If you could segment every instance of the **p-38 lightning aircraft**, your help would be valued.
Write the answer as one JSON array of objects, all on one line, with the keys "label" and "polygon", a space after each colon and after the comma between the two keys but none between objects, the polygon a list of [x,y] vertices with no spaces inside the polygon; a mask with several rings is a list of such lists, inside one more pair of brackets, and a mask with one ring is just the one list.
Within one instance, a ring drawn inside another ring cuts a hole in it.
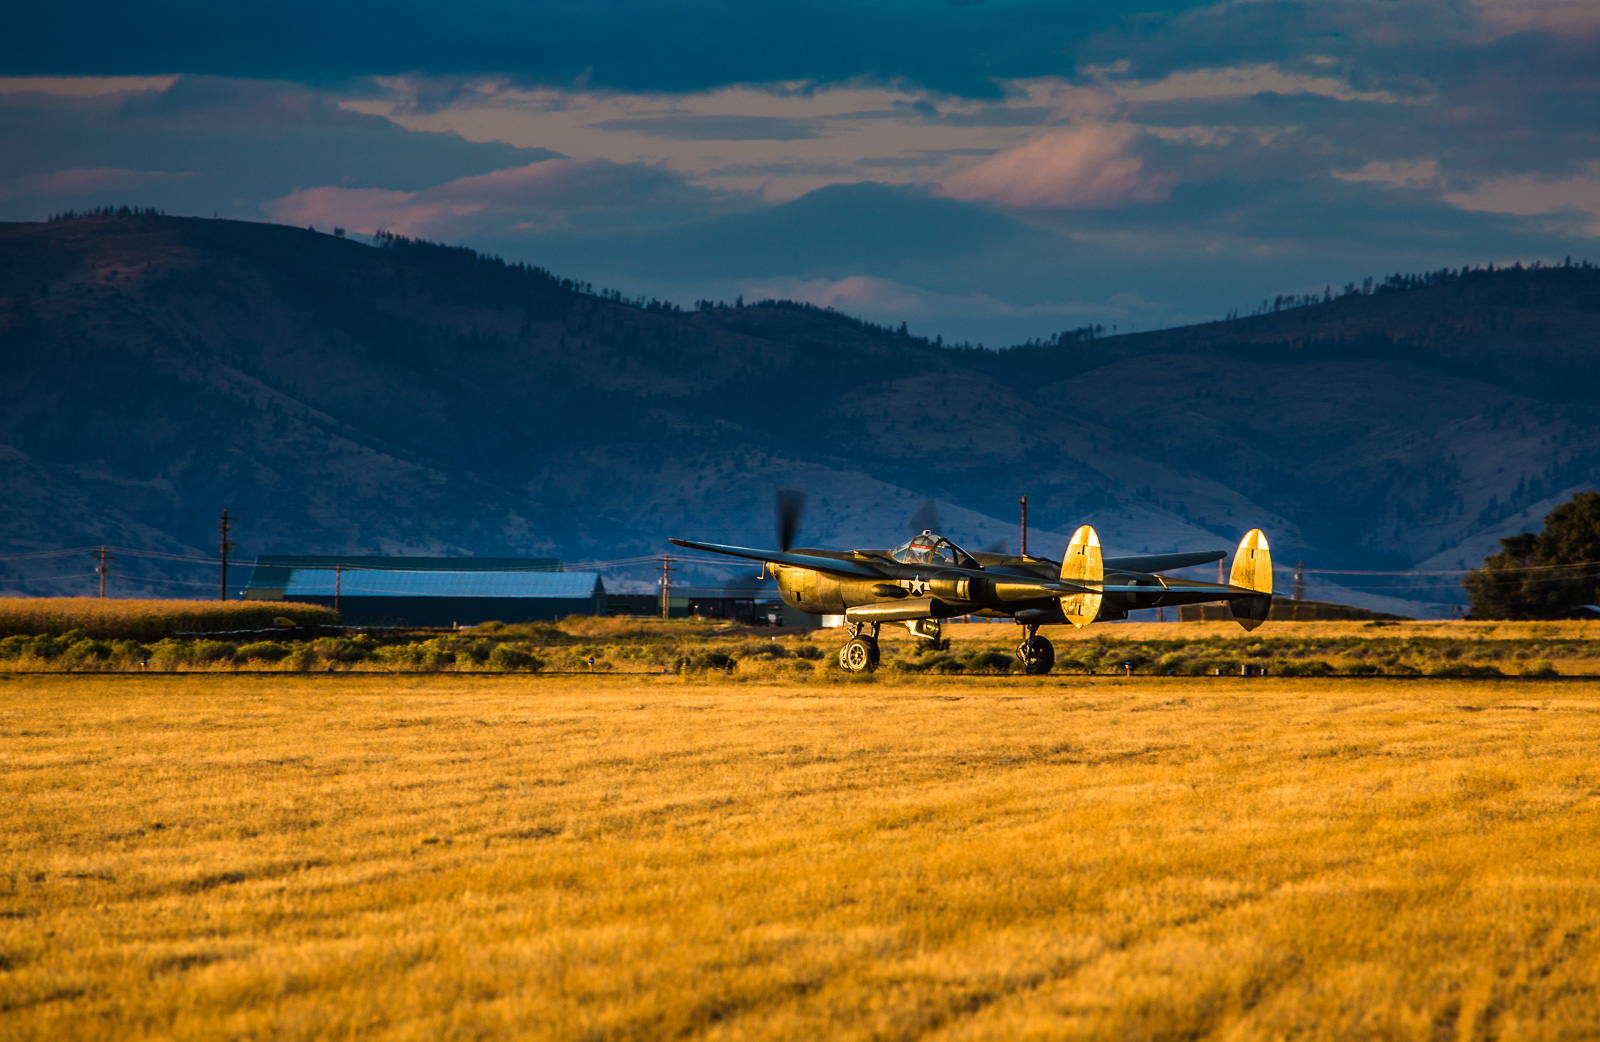
[{"label": "p-38 lightning aircraft", "polygon": [[845,615],[850,638],[838,655],[842,668],[852,672],[873,671],[879,662],[878,634],[881,623],[902,622],[919,640],[938,641],[941,620],[969,615],[1013,619],[1026,628],[1016,652],[1027,674],[1047,674],[1054,665],[1054,647],[1037,633],[1040,625],[1069,623],[1080,628],[1095,621],[1124,619],[1130,610],[1226,600],[1236,620],[1248,631],[1265,622],[1272,603],[1272,569],[1268,542],[1259,529],[1250,530],[1239,544],[1227,585],[1166,577],[1159,572],[1219,561],[1227,556],[1223,550],[1104,558],[1096,531],[1086,524],[1076,530],[1060,563],[1045,558],[966,551],[928,529],[893,549],[840,551],[789,547],[795,525],[779,503],[780,550],[772,551],[676,539],[668,540],[676,546],[760,561],[777,583],[783,601],[802,612]]}]

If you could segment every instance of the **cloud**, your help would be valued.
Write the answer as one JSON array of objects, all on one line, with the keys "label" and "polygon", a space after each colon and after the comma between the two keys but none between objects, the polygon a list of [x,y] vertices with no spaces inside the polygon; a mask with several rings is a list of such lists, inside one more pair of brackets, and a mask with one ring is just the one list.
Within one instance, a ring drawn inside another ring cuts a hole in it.
[{"label": "cloud", "polygon": [[1146,175],[1143,160],[1133,149],[1139,135],[1135,128],[1124,125],[1087,125],[1052,131],[984,161],[944,182],[944,192],[952,197],[970,201],[981,200],[1012,207],[1076,209],[1113,207],[1132,202],[1149,202],[1165,198],[1175,179],[1170,175]]},{"label": "cloud", "polygon": [[0,183],[8,187],[0,205],[0,219],[38,219],[51,211],[51,200],[69,191],[87,205],[132,203],[159,206],[172,212],[257,217],[262,202],[313,184],[413,192],[457,178],[522,166],[558,154],[549,150],[467,140],[453,132],[412,132],[381,116],[346,110],[337,96],[292,84],[182,76],[165,82],[122,82],[97,79],[78,91],[69,84],[44,85],[51,89],[0,92]]},{"label": "cloud", "polygon": [[[655,92],[689,91],[736,83],[797,81],[838,82],[864,77],[884,82],[907,80],[963,95],[997,97],[996,78],[1069,73],[1075,44],[1133,14],[1117,4],[1024,0],[964,3],[917,0],[806,0],[753,7],[731,7],[722,0],[644,3],[633,0],[590,0],[580,3],[461,0],[446,11],[414,5],[389,8],[363,0],[172,0],[156,5],[108,5],[99,0],[56,0],[7,10],[6,32],[0,35],[0,66],[16,74],[168,73],[174,70],[243,77],[325,80],[413,71],[443,74],[498,72],[533,82]],[[1191,7],[1211,0],[1145,0],[1145,11]]]},{"label": "cloud", "polygon": [[1582,172],[1566,177],[1544,177],[1532,175],[1484,179],[1466,189],[1447,192],[1444,197],[1453,204],[1467,210],[1522,215],[1575,216],[1582,234],[1600,238],[1600,163],[1590,163]]},{"label": "cloud", "polygon": [[16,179],[7,188],[5,195],[32,195],[50,198],[84,196],[129,191],[183,180],[194,176],[193,172],[141,171],[119,168],[102,167],[65,169],[46,174]]},{"label": "cloud", "polygon": [[587,125],[600,129],[635,133],[676,140],[713,141],[781,141],[800,140],[819,136],[820,128],[816,120],[781,117],[726,115],[667,114],[663,115],[598,121]]},{"label": "cloud", "polygon": [[716,211],[719,200],[715,193],[691,186],[664,170],[642,164],[616,164],[601,160],[559,159],[459,179],[417,192],[325,186],[300,190],[265,204],[265,212],[274,220],[297,225],[340,226],[368,234],[383,229],[410,235],[465,237],[488,230],[538,232],[581,230],[592,233],[622,227],[638,234],[652,226],[702,218]]},{"label": "cloud", "polygon": [[1337,179],[1352,182],[1373,182],[1393,187],[1416,188],[1436,188],[1442,183],[1438,159],[1429,158],[1417,160],[1393,162],[1371,161],[1352,171],[1333,171],[1332,176]]},{"label": "cloud", "polygon": [[174,75],[158,76],[99,77],[95,76],[51,77],[0,77],[0,95],[12,95],[23,94],[83,98],[113,95],[122,96],[134,93],[163,90],[170,86],[178,77]]},{"label": "cloud", "polygon": [[1529,32],[1546,32],[1573,37],[1585,37],[1600,34],[1600,7],[1591,0],[1476,0],[1473,4],[1484,37],[1488,39]]}]

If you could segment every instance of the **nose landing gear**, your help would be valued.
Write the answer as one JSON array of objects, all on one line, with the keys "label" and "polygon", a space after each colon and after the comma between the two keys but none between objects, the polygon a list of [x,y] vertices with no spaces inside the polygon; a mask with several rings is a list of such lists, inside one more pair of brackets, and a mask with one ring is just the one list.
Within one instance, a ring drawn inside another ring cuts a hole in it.
[{"label": "nose landing gear", "polygon": [[1055,655],[1052,643],[1047,639],[1037,635],[1038,626],[1030,624],[1026,626],[1027,635],[1017,648],[1017,656],[1023,665],[1025,675],[1041,675],[1049,673],[1054,665]]},{"label": "nose landing gear", "polygon": [[879,666],[880,657],[878,641],[879,623],[849,623],[848,628],[851,638],[841,649],[839,655],[840,666],[846,671],[852,673],[871,672]]}]

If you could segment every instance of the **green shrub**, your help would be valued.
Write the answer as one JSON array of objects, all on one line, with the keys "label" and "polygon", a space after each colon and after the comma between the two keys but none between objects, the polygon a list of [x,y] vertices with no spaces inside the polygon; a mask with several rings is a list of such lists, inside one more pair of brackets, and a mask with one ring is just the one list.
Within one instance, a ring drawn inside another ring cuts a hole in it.
[{"label": "green shrub", "polygon": [[1500,669],[1494,665],[1464,663],[1460,662],[1450,662],[1430,670],[1428,675],[1435,677],[1455,677],[1496,676],[1503,675]]},{"label": "green shrub", "polygon": [[1525,664],[1520,671],[1521,675],[1527,677],[1551,677],[1560,675],[1553,664],[1547,660],[1538,660]]},{"label": "green shrub", "polygon": [[1333,672],[1332,667],[1325,661],[1313,659],[1298,661],[1275,660],[1268,666],[1269,675],[1290,676],[1306,676],[1311,677],[1328,675]]},{"label": "green shrub", "polygon": [[320,658],[330,663],[341,663],[346,664],[364,661],[371,657],[373,642],[354,639],[330,637],[314,640],[311,646]]},{"label": "green shrub", "polygon": [[25,635],[14,635],[0,639],[0,660],[14,660],[33,654],[33,638]]},{"label": "green shrub", "polygon": [[373,657],[389,667],[404,670],[437,670],[456,662],[456,652],[442,649],[436,641],[379,647],[373,650]]},{"label": "green shrub", "polygon": [[1006,673],[1011,672],[1017,661],[1014,657],[1006,653],[991,649],[978,652],[966,660],[965,669],[970,672],[983,672]]},{"label": "green shrub", "polygon": [[299,671],[307,671],[317,668],[320,664],[320,658],[315,648],[309,644],[300,644],[294,648],[284,661],[288,668]]},{"label": "green shrub", "polygon": [[688,656],[680,657],[678,667],[679,673],[690,673],[717,670],[732,672],[736,665],[736,660],[730,655],[722,651],[707,650]]},{"label": "green shrub", "polygon": [[803,644],[794,649],[794,655],[801,659],[814,662],[822,659],[826,657],[826,653],[814,644]]},{"label": "green shrub", "polygon": [[109,659],[113,652],[111,644],[86,638],[72,642],[59,658],[64,664],[71,667],[98,665]]},{"label": "green shrub", "polygon": [[190,662],[192,655],[192,647],[186,642],[166,637],[152,646],[150,658],[153,665],[160,669],[169,670]]},{"label": "green shrub", "polygon": [[272,664],[280,662],[290,654],[290,648],[280,643],[269,641],[263,641],[244,645],[238,649],[237,656],[242,661]]},{"label": "green shrub", "polygon": [[233,662],[237,651],[237,646],[231,643],[223,642],[201,641],[195,644],[191,653],[191,661],[197,664],[221,664]]},{"label": "green shrub", "polygon": [[487,663],[490,668],[498,671],[537,670],[543,666],[542,661],[528,651],[510,645],[502,644],[495,647],[488,656]]}]

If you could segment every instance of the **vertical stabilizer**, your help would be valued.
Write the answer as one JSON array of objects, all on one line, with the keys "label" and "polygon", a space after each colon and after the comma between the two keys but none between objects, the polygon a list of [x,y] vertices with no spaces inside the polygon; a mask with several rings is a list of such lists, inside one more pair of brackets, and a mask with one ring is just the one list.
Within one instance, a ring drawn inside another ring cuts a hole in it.
[{"label": "vertical stabilizer", "polygon": [[[1079,581],[1098,584],[1103,582],[1104,576],[1103,556],[1097,534],[1090,525],[1082,525],[1074,534],[1063,557],[1060,578],[1067,581]],[[1099,613],[1103,597],[1099,592],[1089,593],[1085,592],[1060,597],[1062,609],[1069,622],[1080,628],[1089,625]]]},{"label": "vertical stabilizer", "polygon": [[1251,529],[1240,542],[1231,568],[1230,585],[1259,592],[1260,597],[1242,597],[1230,599],[1229,604],[1236,621],[1246,630],[1252,630],[1266,620],[1271,608],[1273,583],[1270,550],[1267,539],[1259,529]]}]

